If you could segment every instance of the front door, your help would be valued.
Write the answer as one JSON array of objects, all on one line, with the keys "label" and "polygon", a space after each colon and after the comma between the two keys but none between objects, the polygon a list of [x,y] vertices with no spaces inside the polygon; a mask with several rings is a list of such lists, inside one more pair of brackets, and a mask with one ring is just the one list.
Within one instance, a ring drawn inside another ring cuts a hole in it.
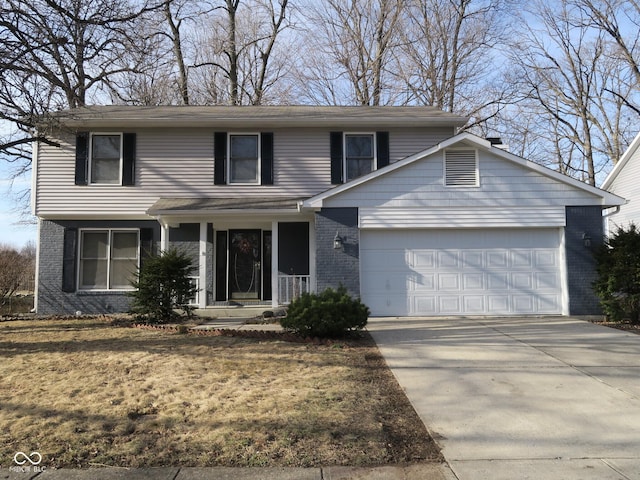
[{"label": "front door", "polygon": [[261,285],[261,230],[229,230],[229,298],[237,300],[249,300],[260,299]]}]

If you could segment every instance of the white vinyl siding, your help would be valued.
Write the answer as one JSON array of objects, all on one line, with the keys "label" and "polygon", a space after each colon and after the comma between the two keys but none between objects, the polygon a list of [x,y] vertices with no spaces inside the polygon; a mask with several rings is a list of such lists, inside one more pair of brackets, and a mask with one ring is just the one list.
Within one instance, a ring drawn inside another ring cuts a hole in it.
[{"label": "white vinyl siding", "polygon": [[601,205],[600,197],[498,157],[489,152],[478,150],[479,173],[482,179],[480,188],[463,189],[446,187],[443,182],[444,168],[442,153],[438,152],[429,157],[411,164],[325,200],[322,206],[329,207],[355,207],[368,208],[383,207],[406,208],[418,207],[441,208],[461,208],[470,206],[477,207],[483,206],[498,210],[502,207],[544,207],[574,205]]},{"label": "white vinyl siding", "polygon": [[564,227],[566,223],[565,207],[561,206],[549,207],[505,207],[498,209],[492,209],[480,206],[427,208],[359,208],[359,227],[383,229],[390,228],[445,228],[449,229],[464,228],[546,227]]},{"label": "white vinyl siding", "polygon": [[[137,129],[135,186],[96,186],[90,189],[74,185],[75,137],[59,138],[60,148],[40,144],[35,181],[35,213],[44,217],[84,216],[93,217],[146,218],[145,211],[161,197],[230,197],[263,196],[308,197],[331,188],[330,173],[329,128],[303,128],[274,130],[274,142],[273,185],[214,185],[213,129]],[[425,149],[452,135],[451,129],[438,128],[433,131],[426,129],[390,129],[390,148],[391,162],[397,161],[411,154]]]},{"label": "white vinyl siding", "polygon": [[630,223],[634,223],[640,228],[640,146],[635,151],[624,166],[610,186],[609,191],[626,199],[628,203],[621,206],[620,211],[608,217],[608,229],[610,234],[614,233],[618,227],[622,227],[627,228]]}]

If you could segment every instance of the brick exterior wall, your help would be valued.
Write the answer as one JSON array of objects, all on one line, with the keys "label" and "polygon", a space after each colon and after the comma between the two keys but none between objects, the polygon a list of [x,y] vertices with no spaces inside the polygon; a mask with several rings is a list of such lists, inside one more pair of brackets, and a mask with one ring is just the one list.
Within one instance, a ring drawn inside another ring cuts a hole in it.
[{"label": "brick exterior wall", "polygon": [[[587,206],[583,207],[566,207],[565,243],[568,281],[569,305],[569,315],[598,315],[602,314],[598,299],[592,290],[592,284],[596,278],[596,266],[592,251],[604,242],[604,233],[602,211],[600,206]],[[585,247],[583,234],[587,234],[591,239],[591,247]]]},{"label": "brick exterior wall", "polygon": [[45,315],[58,314],[73,314],[78,311],[84,314],[100,314],[126,312],[129,308],[129,299],[124,292],[101,292],[79,291],[67,293],[62,290],[63,266],[63,249],[65,228],[152,228],[154,232],[154,241],[159,242],[160,236],[160,225],[154,221],[48,221],[42,220],[40,224],[37,289],[38,287],[37,313]]},{"label": "brick exterior wall", "polygon": [[[358,225],[358,208],[324,208],[316,214],[315,223],[316,245],[316,269],[317,291],[320,292],[329,287],[336,288],[342,283],[353,297],[360,297],[359,258],[359,247],[360,241]],[[336,230],[343,239],[343,248],[339,250],[333,248]]]}]

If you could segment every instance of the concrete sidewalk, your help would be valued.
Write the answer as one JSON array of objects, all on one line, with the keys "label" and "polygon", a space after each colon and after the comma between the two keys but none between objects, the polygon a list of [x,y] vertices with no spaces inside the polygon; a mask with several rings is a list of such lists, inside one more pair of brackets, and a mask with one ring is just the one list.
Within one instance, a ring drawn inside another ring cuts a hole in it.
[{"label": "concrete sidewalk", "polygon": [[371,319],[368,327],[386,360],[420,416],[442,448],[445,458],[459,480],[489,479],[495,480],[532,479],[640,479],[640,336],[596,325],[573,318],[521,318]]},{"label": "concrete sidewalk", "polygon": [[118,468],[100,468],[79,470],[67,469],[54,470],[46,469],[40,473],[33,473],[33,467],[23,473],[0,468],[0,479],[5,480],[171,480],[455,480],[455,476],[446,465],[428,464],[418,464],[405,466],[387,466],[371,468],[363,467],[291,468],[239,468],[217,467],[205,468],[177,467],[140,469]]}]

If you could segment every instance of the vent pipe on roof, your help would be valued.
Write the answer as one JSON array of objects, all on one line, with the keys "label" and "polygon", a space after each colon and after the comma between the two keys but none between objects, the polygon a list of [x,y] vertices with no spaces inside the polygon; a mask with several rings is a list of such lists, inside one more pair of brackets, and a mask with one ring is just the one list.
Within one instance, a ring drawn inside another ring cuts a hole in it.
[{"label": "vent pipe on roof", "polygon": [[509,151],[509,146],[503,143],[500,137],[486,137],[486,140],[490,142],[492,147],[494,147],[507,151]]}]

